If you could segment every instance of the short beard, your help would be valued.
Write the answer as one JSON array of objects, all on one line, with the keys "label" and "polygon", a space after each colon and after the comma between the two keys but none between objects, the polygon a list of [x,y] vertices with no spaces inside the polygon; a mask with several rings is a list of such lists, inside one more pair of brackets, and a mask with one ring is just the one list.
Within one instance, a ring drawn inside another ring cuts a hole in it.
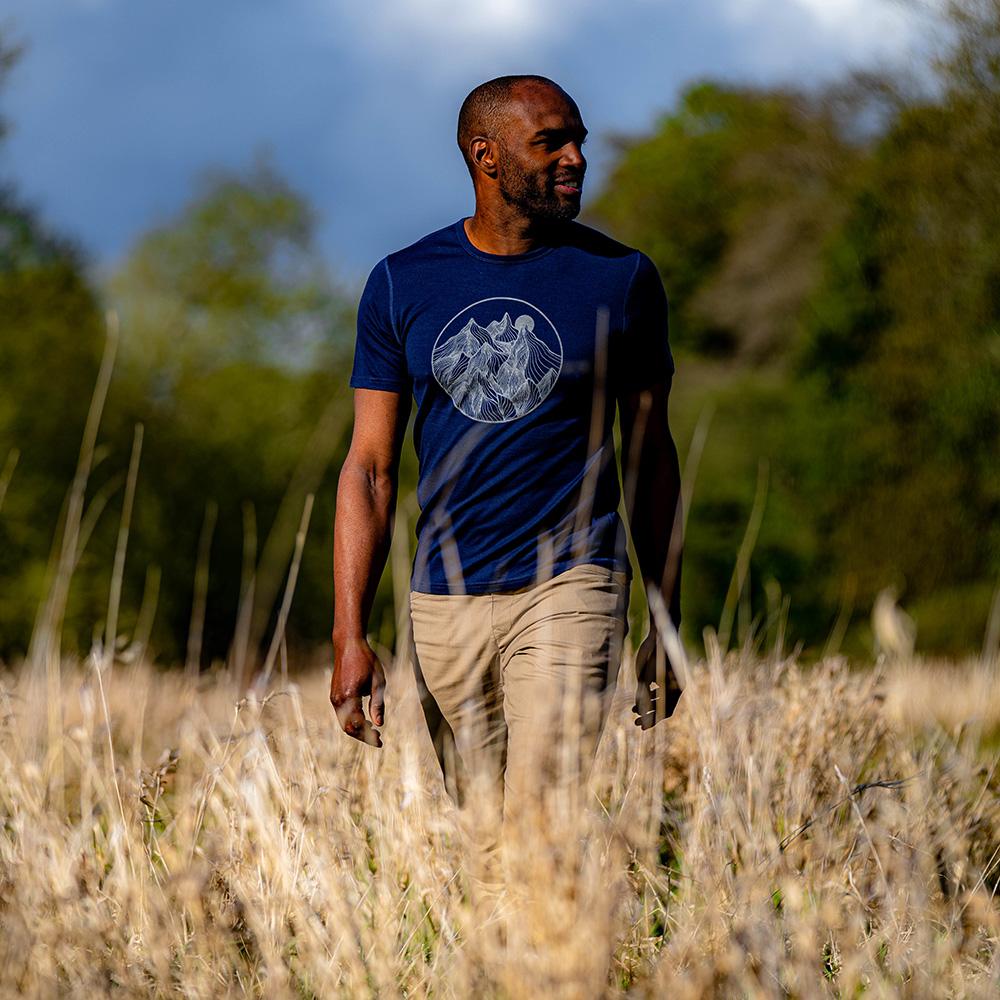
[{"label": "short beard", "polygon": [[544,176],[526,173],[504,151],[498,175],[500,193],[505,202],[517,208],[528,218],[549,223],[567,222],[575,218],[580,212],[580,203],[561,199],[555,192],[546,190]]}]

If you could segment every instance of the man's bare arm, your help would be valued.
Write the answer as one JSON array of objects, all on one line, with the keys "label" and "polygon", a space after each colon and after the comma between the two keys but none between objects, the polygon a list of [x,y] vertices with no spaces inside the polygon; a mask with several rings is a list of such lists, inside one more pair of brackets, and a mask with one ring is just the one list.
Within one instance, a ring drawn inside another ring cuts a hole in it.
[{"label": "man's bare arm", "polygon": [[[679,626],[682,547],[681,481],[678,454],[669,428],[668,404],[671,381],[669,377],[651,388],[620,394],[619,405],[622,435],[622,458],[626,513],[645,589],[651,586],[660,591],[674,625]],[[638,686],[635,709],[639,716],[637,723],[645,729],[672,713],[680,694],[680,689],[655,630],[651,628],[637,655]]]},{"label": "man's bare arm", "polygon": [[[354,396],[355,419],[351,445],[339,477],[334,532],[334,613],[333,642],[334,662],[330,698],[342,727],[348,735],[375,746],[381,746],[381,738],[373,726],[381,726],[384,721],[385,672],[366,639],[368,619],[376,589],[388,555],[396,503],[399,458],[411,405],[410,395],[379,390],[357,389]],[[363,715],[362,698],[370,695],[369,720]]]}]

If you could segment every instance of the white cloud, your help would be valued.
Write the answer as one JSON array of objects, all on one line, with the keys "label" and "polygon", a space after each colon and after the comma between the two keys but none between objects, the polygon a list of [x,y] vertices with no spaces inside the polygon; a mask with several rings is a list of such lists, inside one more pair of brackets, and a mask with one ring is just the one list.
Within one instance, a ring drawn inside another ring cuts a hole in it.
[{"label": "white cloud", "polygon": [[869,49],[892,49],[902,47],[910,41],[918,20],[912,7],[908,8],[903,3],[884,0],[794,0],[815,18],[820,28],[839,34],[849,43]]},{"label": "white cloud", "polygon": [[444,75],[452,71],[460,72],[494,58],[533,54],[539,46],[563,34],[569,36],[580,23],[582,16],[597,5],[596,0],[435,0],[327,0],[328,23],[342,29],[347,22],[365,46],[381,53],[394,52],[419,57],[429,71]]},{"label": "white cloud", "polygon": [[386,21],[393,22],[398,29],[409,29],[431,37],[455,39],[504,41],[512,39],[536,36],[544,30],[551,5],[537,0],[494,0],[488,3],[476,3],[465,0],[388,0],[383,5]]},{"label": "white cloud", "polygon": [[869,20],[873,14],[877,16],[885,12],[886,4],[866,2],[866,0],[794,0],[802,7],[810,11],[821,24],[828,27],[835,27],[847,24],[858,24]]},{"label": "white cloud", "polygon": [[[381,55],[393,54],[404,60],[419,59],[426,71],[440,78],[463,73],[472,67],[521,56],[527,60],[542,50],[572,40],[587,21],[600,18],[634,21],[639,32],[652,10],[659,9],[657,23],[673,9],[680,10],[684,0],[619,0],[613,7],[594,0],[362,0],[320,0],[328,25],[339,31],[349,30],[363,46]],[[854,59],[904,50],[912,42],[922,20],[916,6],[896,0],[708,0],[719,21],[750,31],[758,45],[761,29],[771,36],[765,59],[781,62],[782,47],[798,48],[802,33],[811,23],[827,49],[840,47]],[[923,0],[924,6],[938,4],[944,0]]]},{"label": "white cloud", "polygon": [[898,0],[723,0],[723,9],[738,24],[751,24],[761,19],[774,23],[797,14],[805,14],[828,41],[838,44],[857,57],[903,50],[912,42],[920,20],[916,5],[908,5]]}]

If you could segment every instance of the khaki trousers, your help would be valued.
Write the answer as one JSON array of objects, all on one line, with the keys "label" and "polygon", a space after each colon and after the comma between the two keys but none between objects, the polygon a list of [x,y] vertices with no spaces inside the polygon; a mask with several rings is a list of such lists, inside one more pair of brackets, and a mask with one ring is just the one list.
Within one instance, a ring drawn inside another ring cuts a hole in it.
[{"label": "khaki trousers", "polygon": [[[451,762],[439,751],[450,792],[464,805],[474,784],[486,795],[502,796],[504,827],[551,795],[568,796],[579,804],[615,688],[627,626],[628,590],[626,574],[593,564],[580,564],[545,581],[511,592],[483,595],[438,595],[410,592],[412,631],[418,674],[452,733],[459,760]],[[431,733],[440,748],[439,733]]]}]

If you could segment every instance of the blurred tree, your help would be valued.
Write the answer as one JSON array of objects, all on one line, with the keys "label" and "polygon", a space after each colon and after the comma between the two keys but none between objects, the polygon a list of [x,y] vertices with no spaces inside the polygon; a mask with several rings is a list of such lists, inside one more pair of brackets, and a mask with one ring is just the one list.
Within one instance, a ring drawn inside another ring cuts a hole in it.
[{"label": "blurred tree", "polygon": [[[263,156],[245,173],[217,172],[204,176],[194,198],[175,218],[142,237],[104,290],[121,317],[121,346],[87,493],[83,536],[67,608],[64,649],[85,652],[101,629],[107,602],[124,474],[137,421],[146,427],[120,620],[123,634],[133,632],[144,594],[158,599],[153,643],[168,662],[185,659],[195,593],[195,568],[203,524],[216,522],[207,547],[209,566],[201,660],[224,655],[233,640],[239,597],[249,595],[246,639],[251,657],[273,621],[307,492],[317,494],[289,629],[290,642],[325,640],[332,620],[331,559],[335,464],[345,450],[351,415],[347,380],[353,345],[354,293],[334,284],[313,242],[314,213]],[[100,303],[85,274],[84,258],[72,244],[49,233],[9,186],[0,189],[0,647],[0,658],[11,660],[26,650],[36,610],[45,592],[62,506],[71,481],[105,335]],[[17,54],[0,39],[0,78]],[[252,572],[252,587],[240,576],[244,567]]]},{"label": "blurred tree", "polygon": [[[761,635],[768,618],[773,636],[780,607],[772,607],[777,587],[791,595],[790,632],[817,642],[832,622],[820,541],[803,487],[813,457],[805,421],[809,415],[805,398],[784,369],[802,335],[800,316],[804,304],[823,278],[823,246],[841,222],[853,177],[863,162],[866,136],[856,125],[859,107],[840,89],[809,96],[795,91],[700,83],[683,92],[675,110],[663,116],[648,137],[619,141],[619,157],[594,205],[590,217],[651,256],[660,268],[671,305],[671,339],[680,357],[673,410],[677,438],[685,448],[702,413],[712,415],[688,524],[684,604],[690,639],[698,638],[702,624],[718,624],[758,489],[760,470],[765,468],[764,511],[740,603],[756,612]],[[754,623],[743,614],[734,639],[746,634]]]},{"label": "blurred tree", "polygon": [[682,93],[677,110],[662,117],[651,135],[637,139],[617,139],[619,157],[589,215],[613,229],[622,239],[647,251],[661,271],[671,302],[673,340],[680,348],[760,362],[783,352],[795,335],[801,303],[819,280],[822,244],[840,218],[844,191],[859,153],[847,139],[842,107],[824,95],[811,97],[791,90],[758,89],[701,82]]},{"label": "blurred tree", "polygon": [[334,286],[313,241],[313,215],[308,205],[262,158],[246,174],[216,172],[204,178],[193,200],[171,221],[142,237],[109,284],[109,299],[120,309],[123,333],[122,360],[116,385],[119,419],[147,423],[147,444],[137,501],[137,563],[156,559],[162,566],[160,649],[171,658],[184,654],[177,641],[188,633],[196,556],[206,502],[219,504],[212,545],[203,648],[205,659],[225,654],[234,633],[244,544],[244,511],[250,503],[260,535],[253,634],[259,638],[280,589],[306,492],[319,490],[291,628],[314,641],[327,635],[332,618],[332,460],[345,449],[351,409],[346,384],[353,340],[349,324],[354,317],[345,292]]},{"label": "blurred tree", "polygon": [[829,248],[826,280],[811,305],[802,371],[817,378],[820,445],[817,449],[815,507],[835,567],[858,578],[860,597],[869,602],[880,587],[893,582],[912,605],[920,639],[929,647],[960,649],[981,640],[992,590],[1000,577],[1000,160],[1000,5],[994,0],[970,0],[949,8],[957,42],[937,64],[941,89],[936,97],[905,107],[882,140],[852,201],[849,217]]},{"label": "blurred tree", "polygon": [[109,292],[120,309],[127,333],[123,359],[131,377],[142,376],[153,381],[147,386],[153,398],[167,398],[182,378],[202,375],[231,363],[278,366],[290,370],[309,369],[316,355],[341,328],[332,321],[345,304],[338,300],[325,264],[313,245],[314,216],[310,206],[281,177],[263,155],[245,175],[215,171],[204,175],[194,198],[174,220],[143,235],[109,285]]},{"label": "blurred tree", "polygon": [[767,463],[767,502],[747,583],[750,607],[764,615],[766,580],[772,577],[791,595],[791,634],[821,643],[844,600],[865,618],[878,589],[892,582],[911,604],[924,648],[957,651],[978,644],[1000,570],[1000,387],[998,335],[1000,308],[1000,173],[995,149],[1000,148],[1000,0],[961,0],[950,5],[949,47],[935,63],[939,83],[923,91],[911,78],[858,75],[815,95],[705,84],[692,87],[647,137],[619,142],[621,155],[595,205],[594,218],[655,257],[671,301],[671,336],[680,356],[673,414],[684,446],[700,413],[714,413],[690,513],[684,617],[693,627],[716,622],[756,492],[757,469]]},{"label": "blurred tree", "polygon": [[10,461],[13,473],[0,510],[0,659],[26,649],[37,607],[45,592],[46,568],[63,501],[74,475],[83,425],[94,384],[103,337],[103,322],[97,299],[86,281],[80,255],[71,244],[48,233],[31,210],[19,202],[11,187],[0,190],[0,468]]},{"label": "blurred tree", "polygon": [[[9,473],[0,511],[0,660],[26,648],[38,604],[44,596],[50,549],[57,530],[62,504],[74,473],[82,428],[95,378],[104,332],[98,301],[87,280],[82,255],[72,243],[48,231],[31,207],[23,203],[10,181],[0,185],[0,478]],[[0,32],[0,86],[17,60],[21,51]],[[5,118],[0,116],[0,141],[9,129]]]}]

